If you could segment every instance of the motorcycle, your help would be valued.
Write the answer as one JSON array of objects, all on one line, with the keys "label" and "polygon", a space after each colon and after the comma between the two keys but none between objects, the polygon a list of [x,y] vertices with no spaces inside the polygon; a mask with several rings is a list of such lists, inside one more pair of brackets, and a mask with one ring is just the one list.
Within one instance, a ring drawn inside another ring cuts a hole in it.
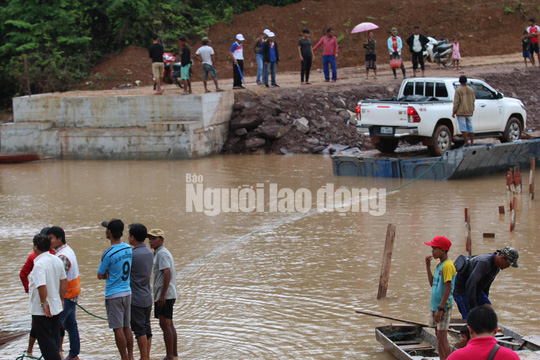
[{"label": "motorcycle", "polygon": [[[182,88],[182,83],[177,79],[180,78],[180,66],[174,63],[176,59],[172,54],[168,53],[164,53],[163,56],[164,68],[164,72],[162,80],[163,83],[171,84],[173,83]],[[154,90],[156,90],[157,85],[154,81]]]},{"label": "motorcycle", "polygon": [[428,37],[429,41],[424,52],[424,61],[428,61],[433,63],[440,64],[444,65],[445,67],[449,67],[453,65],[452,52],[452,44],[448,43],[447,39],[438,40],[432,37]]}]

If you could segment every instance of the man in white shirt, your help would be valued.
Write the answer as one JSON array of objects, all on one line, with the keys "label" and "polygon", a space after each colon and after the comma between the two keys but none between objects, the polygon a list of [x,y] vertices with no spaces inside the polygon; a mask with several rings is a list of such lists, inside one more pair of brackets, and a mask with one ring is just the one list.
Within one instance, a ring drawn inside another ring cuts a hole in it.
[{"label": "man in white shirt", "polygon": [[414,32],[406,41],[409,46],[412,55],[413,73],[413,77],[416,77],[416,71],[419,64],[420,66],[423,78],[425,68],[423,52],[426,50],[426,46],[430,40],[426,36],[420,33],[420,26],[414,26]]},{"label": "man in white shirt", "polygon": [[34,252],[37,256],[34,262],[34,267],[29,276],[29,310],[32,316],[33,326],[40,348],[42,355],[45,360],[62,360],[59,353],[60,337],[60,313],[62,313],[65,294],[67,289],[67,279],[62,260],[55,256],[49,253],[51,242],[49,238],[43,234],[38,234],[33,238]]},{"label": "man in white shirt", "polygon": [[217,73],[213,65],[213,58],[215,54],[213,48],[207,44],[211,42],[208,37],[203,37],[202,42],[203,46],[198,49],[195,54],[202,63],[203,75],[203,82],[206,93],[210,92],[207,87],[207,81],[209,72],[212,76],[216,88],[216,92],[223,91],[218,87]]}]

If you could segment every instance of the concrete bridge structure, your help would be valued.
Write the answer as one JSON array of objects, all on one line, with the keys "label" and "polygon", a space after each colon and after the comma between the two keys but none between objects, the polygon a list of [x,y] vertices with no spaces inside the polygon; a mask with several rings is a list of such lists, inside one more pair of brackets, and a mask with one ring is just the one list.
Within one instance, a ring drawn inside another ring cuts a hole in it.
[{"label": "concrete bridge structure", "polygon": [[159,96],[125,95],[110,96],[95,94],[87,96],[60,96],[53,94],[45,94],[13,98],[14,123],[4,124],[0,127],[1,153],[19,153],[24,152],[39,153],[61,159],[185,159],[201,157],[219,153],[227,137],[234,100],[233,91],[226,91],[201,95],[165,95]]}]

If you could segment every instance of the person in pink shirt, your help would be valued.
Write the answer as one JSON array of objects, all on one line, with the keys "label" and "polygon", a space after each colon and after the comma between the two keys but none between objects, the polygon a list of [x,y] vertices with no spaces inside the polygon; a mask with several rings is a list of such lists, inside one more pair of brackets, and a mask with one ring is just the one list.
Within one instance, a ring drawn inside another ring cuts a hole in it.
[{"label": "person in pink shirt", "polygon": [[448,357],[448,360],[476,360],[481,359],[504,360],[519,360],[520,358],[517,353],[510,349],[505,347],[499,346],[497,340],[494,336],[497,332],[498,324],[497,316],[494,310],[485,306],[477,306],[470,311],[467,318],[467,324],[470,331],[470,339],[465,347],[455,351]]},{"label": "person in pink shirt", "polygon": [[334,32],[332,28],[328,28],[327,31],[326,36],[322,37],[318,42],[313,48],[313,52],[317,49],[322,45],[323,47],[323,70],[326,82],[330,82],[330,76],[329,72],[328,65],[330,65],[332,70],[332,82],[335,82],[337,79],[337,69],[336,58],[338,55],[338,44],[337,39],[334,35]]}]

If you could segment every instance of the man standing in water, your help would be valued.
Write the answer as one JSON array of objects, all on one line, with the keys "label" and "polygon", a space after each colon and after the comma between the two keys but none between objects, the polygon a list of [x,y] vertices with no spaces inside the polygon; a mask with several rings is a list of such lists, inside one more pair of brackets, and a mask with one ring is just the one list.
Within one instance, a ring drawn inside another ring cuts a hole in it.
[{"label": "man standing in water", "polygon": [[33,329],[35,333],[42,355],[45,360],[61,360],[59,351],[60,337],[60,314],[62,311],[64,299],[67,287],[67,281],[63,263],[59,258],[49,253],[51,242],[49,238],[43,234],[38,234],[33,238],[34,252],[37,256],[34,261],[34,267],[29,276],[29,294],[30,298],[29,309],[32,316]]},{"label": "man standing in water", "polygon": [[122,360],[129,360],[133,359],[133,336],[130,326],[131,302],[130,273],[132,262],[132,248],[121,240],[124,228],[124,223],[118,219],[113,219],[108,222],[105,221],[100,224],[106,228],[106,236],[110,241],[111,247],[103,253],[100,265],[97,274],[98,279],[106,280],[105,301],[109,326],[114,332],[116,344],[120,353]]},{"label": "man standing in water", "polygon": [[153,263],[153,255],[150,249],[144,243],[147,236],[147,229],[143,224],[137,223],[129,225],[129,244],[133,246],[132,253],[132,266],[130,280],[130,284],[132,292],[131,307],[131,328],[136,338],[142,360],[149,360],[152,334],[151,330],[150,319],[152,304],[152,296],[150,283]]},{"label": "man standing in water", "polygon": [[491,254],[478,255],[467,261],[467,264],[458,273],[456,277],[455,290],[453,296],[463,319],[467,319],[468,314],[473,308],[483,305],[492,308],[491,303],[488,297],[491,285],[500,270],[503,270],[511,266],[517,268],[518,266],[517,261],[519,257],[517,250],[512,247],[508,246]]},{"label": "man standing in water", "polygon": [[[450,355],[451,351],[447,336],[452,310],[452,293],[454,285],[456,271],[452,262],[448,257],[448,252],[451,246],[450,240],[443,236],[437,236],[430,242],[423,243],[432,247],[432,255],[425,258],[428,280],[431,287],[431,296],[430,307],[431,313],[429,326],[435,328],[437,339],[438,350],[441,360],[445,360]],[[434,258],[439,260],[434,269],[433,274],[431,271],[431,260]]]},{"label": "man standing in water", "polygon": [[56,255],[62,260],[67,277],[67,291],[65,295],[63,312],[60,315],[60,323],[69,334],[70,349],[68,357],[64,360],[78,360],[80,351],[80,340],[76,316],[76,306],[81,290],[81,284],[80,280],[78,262],[75,254],[71,247],[66,244],[65,231],[60,227],[54,226],[48,229],[47,234],[51,241],[51,248],[54,249]]},{"label": "man standing in water", "polygon": [[153,274],[154,278],[153,286],[154,290],[155,314],[155,318],[159,319],[159,323],[163,333],[166,350],[166,357],[162,360],[172,360],[178,356],[177,347],[177,333],[173,323],[173,306],[177,297],[176,276],[174,260],[169,250],[164,247],[164,232],[160,229],[153,229],[148,232],[149,243],[154,252]]}]

